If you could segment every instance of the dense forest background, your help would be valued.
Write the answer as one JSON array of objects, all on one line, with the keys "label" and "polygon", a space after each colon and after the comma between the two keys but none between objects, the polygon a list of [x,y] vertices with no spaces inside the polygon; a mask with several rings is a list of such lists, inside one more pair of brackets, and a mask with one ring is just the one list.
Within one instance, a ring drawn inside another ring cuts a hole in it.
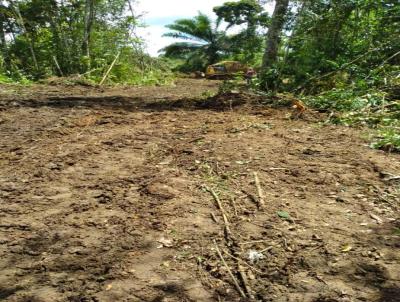
[{"label": "dense forest background", "polygon": [[[278,32],[280,41],[276,60],[270,59],[267,76],[277,84],[292,87],[300,85],[314,85],[313,78],[332,72],[337,72],[336,80],[345,81],[350,78],[362,86],[377,81],[384,81],[383,73],[389,75],[398,72],[400,43],[400,3],[396,0],[331,0],[277,1],[277,5],[283,5],[283,16],[272,16],[264,11],[265,1],[242,0],[237,2],[229,2],[214,8],[215,20],[201,13],[193,19],[181,19],[167,27],[172,31],[165,35],[187,40],[175,43],[161,50],[165,57],[181,60],[178,70],[185,71],[203,70],[207,65],[223,59],[237,60],[257,67],[261,66],[266,46],[265,34],[278,17],[282,19]],[[157,70],[168,68],[167,60],[150,58],[145,52],[143,42],[136,34],[137,28],[141,23],[140,16],[135,15],[135,2],[131,0],[75,0],[71,1],[43,0],[24,1],[23,0],[1,1],[0,13],[1,74],[12,79],[37,79],[54,75],[83,74],[93,76],[101,74],[119,54],[118,63],[111,78],[118,82],[135,82],[135,78],[152,77]],[[238,28],[236,35],[227,33],[232,26]]]},{"label": "dense forest background", "polygon": [[[334,116],[332,121],[353,124],[366,124],[374,127],[385,126],[384,134],[393,146],[400,146],[399,122],[400,68],[400,2],[396,0],[277,0],[273,14],[268,14],[265,10],[266,1],[248,0],[229,2],[214,8],[214,19],[201,13],[195,18],[178,20],[167,26],[170,31],[165,35],[181,40],[162,49],[159,58],[151,58],[145,51],[145,46],[141,38],[137,36],[137,28],[143,21],[135,13],[135,0],[9,0],[0,2],[0,77],[2,82],[28,82],[50,77],[78,75],[83,79],[99,84],[108,70],[107,83],[142,84],[168,84],[177,72],[191,72],[205,69],[207,65],[223,60],[238,60],[258,70],[258,78],[253,84],[253,88],[268,93],[287,92],[306,97],[307,104],[320,110],[332,110],[348,112],[339,119]],[[231,28],[236,28],[235,34],[229,34]]]},{"label": "dense forest background", "polygon": [[117,58],[117,63],[113,68],[112,73],[108,79],[112,82],[129,83],[133,84],[142,83],[152,84],[158,82],[162,82],[169,70],[162,60],[153,59],[144,52],[142,40],[136,35],[136,28],[141,22],[134,12],[135,3],[131,0],[115,0],[111,1],[95,0],[76,1],[38,0],[31,1],[2,1],[0,8],[1,72],[3,81],[7,79],[20,81],[27,80],[36,80],[52,76],[67,76],[75,74],[82,75],[97,82],[111,63]]}]

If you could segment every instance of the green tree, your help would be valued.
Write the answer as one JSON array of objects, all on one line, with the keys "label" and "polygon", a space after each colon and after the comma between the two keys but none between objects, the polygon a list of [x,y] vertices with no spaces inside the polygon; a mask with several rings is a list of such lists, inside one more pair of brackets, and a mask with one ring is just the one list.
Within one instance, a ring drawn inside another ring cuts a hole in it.
[{"label": "green tree", "polygon": [[165,26],[172,31],[165,34],[163,36],[184,40],[184,42],[177,42],[167,46],[161,50],[166,57],[179,58],[185,59],[187,65],[194,69],[198,69],[203,68],[207,65],[214,63],[221,59],[226,53],[228,48],[225,32],[218,29],[218,24],[214,24],[209,17],[201,13],[192,19],[181,19],[177,20],[172,24]]},{"label": "green tree", "polygon": [[2,73],[18,78],[25,77],[36,79],[56,74],[60,75],[85,74],[88,78],[99,79],[119,52],[121,54],[110,78],[117,81],[135,82],[145,74],[157,74],[156,70],[162,70],[165,75],[165,64],[159,64],[144,53],[142,42],[135,34],[139,19],[134,15],[134,0],[13,0],[0,3],[0,37]]},{"label": "green tree", "polygon": [[257,0],[241,0],[236,2],[227,2],[220,6],[215,7],[214,11],[218,17],[218,22],[224,21],[228,24],[227,29],[228,29],[234,26],[240,26],[245,27],[239,33],[231,36],[229,38],[231,46],[231,50],[236,58],[247,63],[255,64],[255,58],[257,53],[261,52],[263,45],[263,39],[260,35],[257,30],[259,26],[265,26],[269,19],[268,14],[262,10],[264,9]]},{"label": "green tree", "polygon": [[[329,86],[335,85],[335,80],[351,81],[369,86],[374,78],[371,73],[389,58],[388,64],[399,64],[399,56],[394,56],[400,47],[400,6],[398,0],[354,0],[344,1],[332,0],[328,1],[314,0],[303,1],[298,9],[297,18],[291,29],[291,35],[285,46],[287,55],[281,65],[281,76],[291,79],[292,86],[305,86],[315,88],[316,81],[311,79],[319,79],[322,75],[328,85],[326,75],[338,75],[342,73],[347,75],[343,79],[333,78]],[[378,77],[378,81],[383,80]]]}]

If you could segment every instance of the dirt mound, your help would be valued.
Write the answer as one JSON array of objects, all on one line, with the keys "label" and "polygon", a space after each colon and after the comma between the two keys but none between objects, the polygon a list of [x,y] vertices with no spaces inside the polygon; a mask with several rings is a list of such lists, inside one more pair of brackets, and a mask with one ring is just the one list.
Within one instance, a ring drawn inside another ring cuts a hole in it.
[{"label": "dirt mound", "polygon": [[231,110],[236,107],[245,105],[246,104],[250,104],[255,102],[255,99],[251,95],[237,91],[230,91],[232,92],[219,93],[212,97],[196,102],[196,107],[205,109],[224,110]]},{"label": "dirt mound", "polygon": [[46,85],[55,86],[77,86],[92,87],[96,87],[97,85],[90,81],[79,75],[71,75],[73,76],[65,77],[54,77],[56,76],[51,77],[41,80],[41,83]]}]

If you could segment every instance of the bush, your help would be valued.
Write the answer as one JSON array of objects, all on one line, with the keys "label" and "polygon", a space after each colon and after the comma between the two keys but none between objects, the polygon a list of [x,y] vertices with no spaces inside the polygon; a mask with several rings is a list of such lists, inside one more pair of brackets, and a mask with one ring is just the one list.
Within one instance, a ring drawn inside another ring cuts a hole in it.
[{"label": "bush", "polygon": [[372,142],[371,147],[388,151],[400,151],[400,102],[389,98],[387,92],[376,89],[370,89],[367,94],[364,89],[344,88],[342,89],[333,89],[322,93],[316,96],[312,96],[304,97],[303,100],[307,105],[318,110],[336,112],[329,117],[329,122],[349,126],[365,126],[378,130],[372,134]]},{"label": "bush", "polygon": [[0,84],[7,83],[13,83],[14,81],[5,75],[4,74],[0,74]]},{"label": "bush", "polygon": [[371,145],[372,148],[385,150],[386,151],[391,152],[395,151],[400,152],[400,128],[389,128],[391,129],[387,129],[380,131],[380,134],[376,137],[374,142]]}]

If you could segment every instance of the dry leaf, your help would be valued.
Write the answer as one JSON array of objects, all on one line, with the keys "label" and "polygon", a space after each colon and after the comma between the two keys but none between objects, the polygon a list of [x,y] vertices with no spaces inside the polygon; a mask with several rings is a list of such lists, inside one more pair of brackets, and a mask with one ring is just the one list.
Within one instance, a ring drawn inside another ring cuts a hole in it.
[{"label": "dry leaf", "polygon": [[112,289],[112,285],[110,284],[108,284],[105,289],[107,291],[111,290]]},{"label": "dry leaf", "polygon": [[352,250],[352,246],[347,244],[348,245],[343,246],[342,250],[340,251],[344,252],[348,252]]},{"label": "dry leaf", "polygon": [[168,261],[166,261],[162,263],[163,266],[169,268],[170,266],[170,262]]},{"label": "dry leaf", "polygon": [[162,244],[163,247],[172,247],[173,245],[173,240],[164,238],[164,237],[161,238],[157,241]]}]

